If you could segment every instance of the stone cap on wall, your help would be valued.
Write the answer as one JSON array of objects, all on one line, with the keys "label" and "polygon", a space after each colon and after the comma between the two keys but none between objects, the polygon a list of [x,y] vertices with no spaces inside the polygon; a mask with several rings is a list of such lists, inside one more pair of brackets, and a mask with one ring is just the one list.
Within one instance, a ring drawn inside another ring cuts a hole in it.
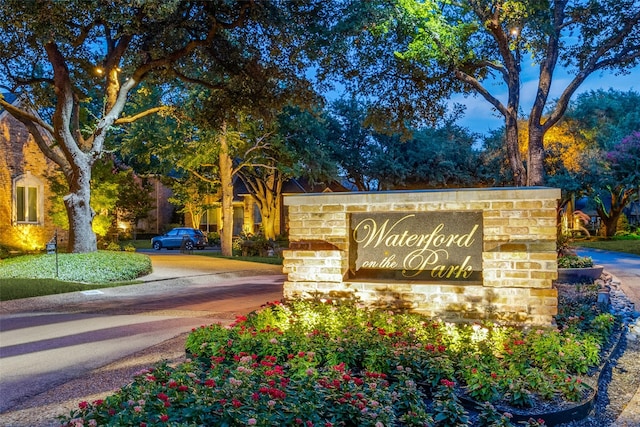
[{"label": "stone cap on wall", "polygon": [[335,204],[385,203],[391,200],[395,202],[415,202],[418,194],[429,195],[428,202],[447,202],[486,201],[527,199],[559,199],[561,195],[561,190],[557,188],[545,187],[504,187],[500,188],[466,188],[456,189],[410,190],[363,192],[329,193],[311,193],[291,195],[284,195],[284,205],[305,205],[310,203],[310,198],[314,199],[314,204],[330,203]]}]

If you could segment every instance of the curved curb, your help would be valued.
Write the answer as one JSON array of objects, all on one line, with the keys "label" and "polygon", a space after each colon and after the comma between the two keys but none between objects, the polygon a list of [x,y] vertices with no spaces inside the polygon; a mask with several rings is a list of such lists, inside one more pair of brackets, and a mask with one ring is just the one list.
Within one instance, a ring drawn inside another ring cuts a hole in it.
[{"label": "curved curb", "polygon": [[[609,351],[605,354],[604,359],[598,368],[598,373],[595,387],[587,386],[592,389],[588,397],[582,401],[570,407],[556,411],[536,413],[521,411],[510,407],[506,411],[505,408],[495,407],[501,412],[509,412],[512,416],[511,421],[516,423],[524,421],[525,422],[531,418],[544,420],[546,425],[550,427],[560,424],[580,420],[586,417],[595,405],[602,374],[605,370],[610,362],[611,356],[617,352],[626,335],[627,325],[622,325],[617,337],[614,338],[614,343]],[[465,397],[459,397],[465,408],[476,411],[481,405],[478,401]]]}]

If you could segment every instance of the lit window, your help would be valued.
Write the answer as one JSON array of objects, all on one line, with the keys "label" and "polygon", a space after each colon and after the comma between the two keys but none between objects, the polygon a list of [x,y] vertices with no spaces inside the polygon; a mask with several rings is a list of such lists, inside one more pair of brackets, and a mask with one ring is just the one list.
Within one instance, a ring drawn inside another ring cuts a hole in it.
[{"label": "lit window", "polygon": [[43,186],[40,180],[27,172],[26,174],[14,179],[14,221],[17,223],[42,224],[42,213],[44,208],[43,195]]}]

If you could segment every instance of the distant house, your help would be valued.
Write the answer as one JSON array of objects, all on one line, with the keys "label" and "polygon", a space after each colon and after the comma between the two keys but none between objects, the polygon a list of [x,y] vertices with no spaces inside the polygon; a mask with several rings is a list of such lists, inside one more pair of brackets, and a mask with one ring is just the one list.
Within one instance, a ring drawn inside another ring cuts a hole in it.
[{"label": "distant house", "polygon": [[[233,219],[234,235],[249,234],[259,233],[262,222],[260,212],[254,197],[249,191],[241,179],[235,178],[234,183],[233,214]],[[283,183],[282,196],[289,194],[331,192],[341,192],[352,191],[338,183],[333,183],[328,185],[322,184],[311,184],[304,179],[294,178]],[[213,207],[203,216],[199,228],[205,232],[219,232],[219,225],[222,224],[222,216],[221,207]],[[286,206],[283,206],[280,221],[281,227],[280,234],[286,232],[288,215]],[[198,227],[190,223],[191,219],[186,217],[187,225]]]},{"label": "distant house", "polygon": [[[14,250],[29,251],[43,249],[48,241],[52,239],[56,230],[48,214],[50,204],[48,195],[50,191],[47,177],[58,170],[57,166],[42,153],[35,141],[24,125],[14,118],[4,109],[0,107],[0,245]],[[20,105],[21,99],[11,94],[3,94],[5,100],[16,106]],[[64,240],[65,234],[61,233],[60,238]]]}]

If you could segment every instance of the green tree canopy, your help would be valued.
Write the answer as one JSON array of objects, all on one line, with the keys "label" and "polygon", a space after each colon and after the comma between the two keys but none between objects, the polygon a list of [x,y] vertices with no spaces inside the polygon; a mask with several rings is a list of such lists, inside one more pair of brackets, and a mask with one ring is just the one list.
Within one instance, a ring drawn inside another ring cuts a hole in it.
[{"label": "green tree canopy", "polygon": [[[487,107],[500,113],[505,119],[505,145],[515,185],[540,185],[544,183],[544,134],[561,119],[573,94],[591,74],[604,70],[627,71],[638,64],[640,56],[640,4],[633,0],[570,1],[566,0],[504,0],[488,1],[468,0],[455,2],[435,0],[378,0],[356,5],[346,9],[337,30],[343,25],[352,30],[349,38],[340,45],[346,53],[337,62],[347,78],[366,88],[369,95],[379,95],[381,105],[391,105],[397,98],[403,107],[395,108],[401,112],[416,112],[426,117],[425,107],[440,116],[443,101],[456,92],[475,94],[487,101]],[[522,69],[530,60],[539,68],[535,101],[528,115],[528,152],[525,158],[520,155],[518,127],[521,111]],[[560,65],[567,69],[571,77],[556,101],[550,98],[552,82]],[[347,64],[351,58],[356,58],[351,68]],[[411,95],[406,94],[408,86],[415,92]]]},{"label": "green tree canopy", "polygon": [[[295,73],[303,80],[307,58],[301,50],[304,46],[301,40],[310,34],[302,30],[324,5],[320,0],[275,2],[258,0],[166,1],[160,2],[77,0],[64,2],[7,0],[0,3],[0,70],[0,87],[20,92],[29,99],[30,108],[18,109],[0,98],[0,105],[28,127],[42,151],[60,167],[68,182],[69,193],[64,199],[70,223],[70,247],[73,252],[88,252],[96,250],[96,239],[90,225],[95,214],[90,207],[91,166],[105,151],[105,136],[115,127],[165,109],[162,104],[145,110],[124,114],[129,94],[144,81],[159,82],[180,79],[188,82],[205,81],[213,88],[228,87],[229,78],[250,83],[272,75],[271,84],[260,87],[265,91],[289,87],[278,83]],[[49,133],[57,142],[48,145],[42,133]]]}]

